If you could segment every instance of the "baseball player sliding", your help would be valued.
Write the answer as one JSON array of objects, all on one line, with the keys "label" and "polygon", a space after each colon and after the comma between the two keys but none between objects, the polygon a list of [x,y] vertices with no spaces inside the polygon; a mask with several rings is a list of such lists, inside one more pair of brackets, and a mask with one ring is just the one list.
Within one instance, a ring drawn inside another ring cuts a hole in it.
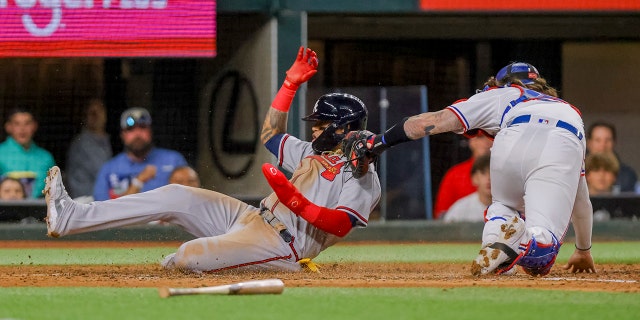
[{"label": "baseball player sliding", "polygon": [[438,112],[429,112],[406,118],[381,135],[376,135],[358,132],[348,134],[344,144],[355,146],[346,152],[350,158],[349,165],[363,161],[368,162],[371,155],[377,155],[397,144],[444,132],[454,132],[472,136],[482,131],[495,138],[491,152],[490,176],[493,202],[485,212],[485,222],[480,253],[472,263],[471,271],[475,276],[493,273],[502,274],[519,264],[529,275],[545,275],[549,273],[558,253],[570,221],[572,221],[576,238],[576,248],[565,268],[573,272],[596,272],[590,252],[593,214],[583,170],[585,150],[583,122],[579,111],[570,104],[558,98],[556,92],[539,74],[535,66],[517,61],[503,68],[486,82],[484,90],[463,101],[459,101]]},{"label": "baseball player sliding", "polygon": [[317,101],[313,113],[302,119],[313,122],[313,142],[302,141],[286,133],[287,114],[297,88],[316,73],[318,62],[316,54],[309,49],[300,48],[296,60],[287,72],[286,80],[274,99],[265,119],[261,135],[262,143],[277,157],[278,165],[294,173],[290,181],[274,165],[266,164],[262,168],[265,176],[275,192],[263,199],[259,209],[241,201],[213,191],[173,184],[143,193],[134,194],[111,200],[83,204],[75,202],[68,196],[58,167],[51,167],[46,180],[47,226],[49,236],[55,237],[163,220],[179,226],[197,238],[181,245],[175,253],[166,257],[162,263],[165,268],[174,268],[191,272],[211,272],[240,268],[246,269],[299,271],[303,267],[299,261],[307,261],[338,241],[354,227],[363,227],[367,225],[369,215],[380,198],[380,186],[373,164],[368,168],[369,172],[358,179],[353,178],[340,149],[340,145],[346,131],[365,129],[368,110],[359,99],[347,94],[326,94]]}]

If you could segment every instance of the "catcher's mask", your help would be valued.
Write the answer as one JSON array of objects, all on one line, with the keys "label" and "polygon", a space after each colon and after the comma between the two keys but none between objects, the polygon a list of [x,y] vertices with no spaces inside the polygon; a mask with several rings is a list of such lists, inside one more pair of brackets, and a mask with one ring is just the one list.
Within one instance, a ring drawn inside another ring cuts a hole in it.
[{"label": "catcher's mask", "polygon": [[[334,150],[341,142],[345,135],[349,131],[366,129],[366,125],[368,112],[366,107],[360,99],[352,95],[343,93],[330,93],[320,97],[315,104],[312,113],[303,118],[304,121],[330,121],[331,123],[312,143],[313,151],[319,154],[326,151]],[[343,134],[337,134],[335,131],[341,128],[345,130]]]},{"label": "catcher's mask", "polygon": [[495,77],[497,81],[505,83],[510,83],[512,79],[516,79],[521,80],[522,84],[527,85],[533,83],[535,79],[540,77],[538,70],[532,65],[528,63],[522,62],[513,62],[500,70]]}]

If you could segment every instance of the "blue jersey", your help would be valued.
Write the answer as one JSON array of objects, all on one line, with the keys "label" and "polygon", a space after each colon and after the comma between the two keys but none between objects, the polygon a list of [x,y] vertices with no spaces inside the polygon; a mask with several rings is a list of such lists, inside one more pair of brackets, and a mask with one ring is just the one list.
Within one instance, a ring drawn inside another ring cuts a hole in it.
[{"label": "blue jersey", "polygon": [[94,188],[94,200],[101,201],[116,198],[120,196],[128,189],[131,182],[147,165],[155,165],[157,170],[155,177],[149,181],[145,182],[141,192],[151,190],[168,184],[169,177],[172,171],[177,167],[186,166],[187,162],[181,154],[175,151],[161,148],[153,148],[149,153],[144,161],[140,162],[132,161],[125,152],[120,153],[102,166],[98,175]]}]

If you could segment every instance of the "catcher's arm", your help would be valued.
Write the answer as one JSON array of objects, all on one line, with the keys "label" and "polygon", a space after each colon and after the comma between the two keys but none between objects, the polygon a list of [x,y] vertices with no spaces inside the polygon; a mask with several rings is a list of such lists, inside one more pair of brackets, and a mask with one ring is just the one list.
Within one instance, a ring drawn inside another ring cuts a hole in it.
[{"label": "catcher's arm", "polygon": [[300,85],[306,82],[317,72],[318,60],[316,53],[308,48],[300,47],[296,59],[293,64],[286,73],[284,82],[275,97],[264,121],[261,133],[261,141],[264,144],[277,134],[285,133],[287,128],[287,115],[296,92]]},{"label": "catcher's arm", "polygon": [[384,133],[380,135],[374,135],[367,138],[367,146],[370,152],[374,155],[379,155],[387,149],[395,145],[405,142],[422,138],[428,135],[432,135],[445,132],[458,131],[462,129],[462,125],[453,112],[444,109],[440,111],[423,113],[404,119],[389,129]]},{"label": "catcher's arm", "polygon": [[596,272],[594,261],[591,255],[593,216],[593,211],[591,203],[589,199],[588,189],[584,175],[580,180],[576,199],[572,213],[571,220],[575,233],[575,250],[564,267],[564,269],[573,273],[580,272]]},{"label": "catcher's arm", "polygon": [[263,174],[281,202],[295,214],[301,217],[319,229],[343,238],[353,227],[353,223],[348,214],[343,211],[328,208],[316,205],[302,195],[292,183],[288,180],[284,174],[271,164],[266,163],[262,167]]}]

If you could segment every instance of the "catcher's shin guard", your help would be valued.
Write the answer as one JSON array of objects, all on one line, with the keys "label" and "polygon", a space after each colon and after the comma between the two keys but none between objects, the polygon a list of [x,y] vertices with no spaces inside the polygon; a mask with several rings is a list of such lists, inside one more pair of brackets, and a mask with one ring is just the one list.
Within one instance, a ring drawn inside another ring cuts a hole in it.
[{"label": "catcher's shin guard", "polygon": [[533,276],[543,276],[549,273],[555,261],[561,245],[557,238],[552,233],[552,243],[548,244],[541,244],[536,241],[535,237],[533,237],[526,246],[521,254],[522,257],[516,263],[521,266],[526,273]]}]

